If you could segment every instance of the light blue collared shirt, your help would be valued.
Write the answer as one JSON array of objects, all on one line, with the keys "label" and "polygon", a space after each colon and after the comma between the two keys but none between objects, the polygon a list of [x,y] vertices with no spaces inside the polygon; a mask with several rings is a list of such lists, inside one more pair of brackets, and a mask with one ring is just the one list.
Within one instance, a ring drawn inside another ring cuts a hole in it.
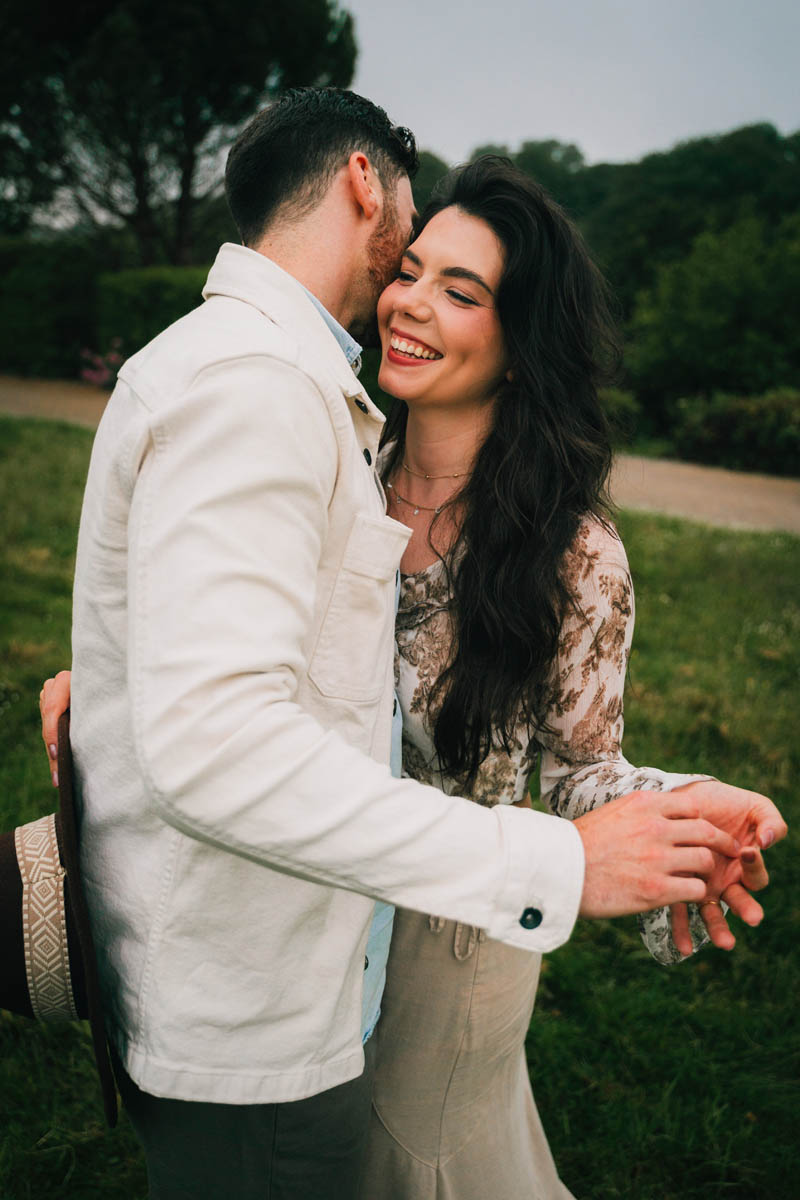
[{"label": "light blue collared shirt", "polygon": [[[394,906],[377,901],[366,948],[365,969],[362,996],[362,1041],[366,1042],[376,1027],[380,1012],[380,1006],[386,978],[386,969],[393,925]],[[308,289],[304,289],[336,339],[355,374],[360,372],[362,348],[325,308],[322,304]],[[400,777],[402,760],[402,717],[398,700],[395,695],[393,711],[390,766],[394,777]],[[398,571],[396,579],[395,612],[399,601],[400,578]]]}]

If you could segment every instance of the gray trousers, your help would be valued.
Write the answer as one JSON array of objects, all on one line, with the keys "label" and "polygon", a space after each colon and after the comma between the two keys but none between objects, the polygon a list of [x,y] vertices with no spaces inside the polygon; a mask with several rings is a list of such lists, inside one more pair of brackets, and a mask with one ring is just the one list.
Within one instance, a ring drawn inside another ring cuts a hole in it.
[{"label": "gray trousers", "polygon": [[138,1089],[114,1055],[114,1069],[122,1101],[143,1148],[147,1164],[150,1200],[355,1200],[369,1125],[375,1051],[374,1036],[365,1047],[366,1067],[361,1077],[304,1100],[277,1104],[237,1105],[182,1101],[155,1097]]}]

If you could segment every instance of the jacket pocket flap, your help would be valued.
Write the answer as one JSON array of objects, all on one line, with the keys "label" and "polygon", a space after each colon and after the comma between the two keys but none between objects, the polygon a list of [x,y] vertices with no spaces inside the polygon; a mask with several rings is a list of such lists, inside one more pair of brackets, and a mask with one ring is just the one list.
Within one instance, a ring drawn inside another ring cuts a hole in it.
[{"label": "jacket pocket flap", "polygon": [[377,580],[386,581],[392,578],[398,568],[403,551],[411,535],[411,529],[389,517],[377,517],[359,512],[355,517],[348,537],[342,562],[342,568]]}]

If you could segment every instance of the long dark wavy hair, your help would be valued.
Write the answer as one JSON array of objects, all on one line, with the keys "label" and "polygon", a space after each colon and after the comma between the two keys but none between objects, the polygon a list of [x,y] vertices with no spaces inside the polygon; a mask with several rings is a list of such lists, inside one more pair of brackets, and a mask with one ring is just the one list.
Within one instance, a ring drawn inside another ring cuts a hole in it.
[{"label": "long dark wavy hair", "polygon": [[[550,696],[548,681],[564,616],[573,600],[563,573],[565,554],[589,513],[605,522],[610,509],[606,487],[611,460],[608,426],[598,395],[598,385],[614,376],[619,364],[619,347],[605,284],[575,227],[544,189],[501,156],[487,155],[450,173],[437,187],[422,216],[421,227],[451,205],[489,224],[504,248],[505,265],[495,301],[513,376],[498,392],[491,429],[480,448],[471,475],[456,499],[464,511],[459,533],[445,560],[452,597],[453,640],[448,664],[430,691],[428,709],[441,768],[467,791],[474,785],[479,767],[494,746],[510,751],[520,711],[528,724],[543,726]],[[387,479],[403,459],[408,408],[396,399],[387,420],[381,444],[390,447],[383,469]]]}]

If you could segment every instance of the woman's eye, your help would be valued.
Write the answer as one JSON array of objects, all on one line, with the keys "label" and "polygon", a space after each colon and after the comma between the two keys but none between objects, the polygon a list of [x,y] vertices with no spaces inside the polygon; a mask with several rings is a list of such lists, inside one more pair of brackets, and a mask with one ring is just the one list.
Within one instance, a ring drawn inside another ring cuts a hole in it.
[{"label": "woman's eye", "polygon": [[397,277],[399,281],[408,282],[413,282],[415,278],[410,272],[401,270]]},{"label": "woman's eye", "polygon": [[458,302],[470,305],[476,305],[477,301],[470,297],[454,289],[448,289],[448,295]]}]

